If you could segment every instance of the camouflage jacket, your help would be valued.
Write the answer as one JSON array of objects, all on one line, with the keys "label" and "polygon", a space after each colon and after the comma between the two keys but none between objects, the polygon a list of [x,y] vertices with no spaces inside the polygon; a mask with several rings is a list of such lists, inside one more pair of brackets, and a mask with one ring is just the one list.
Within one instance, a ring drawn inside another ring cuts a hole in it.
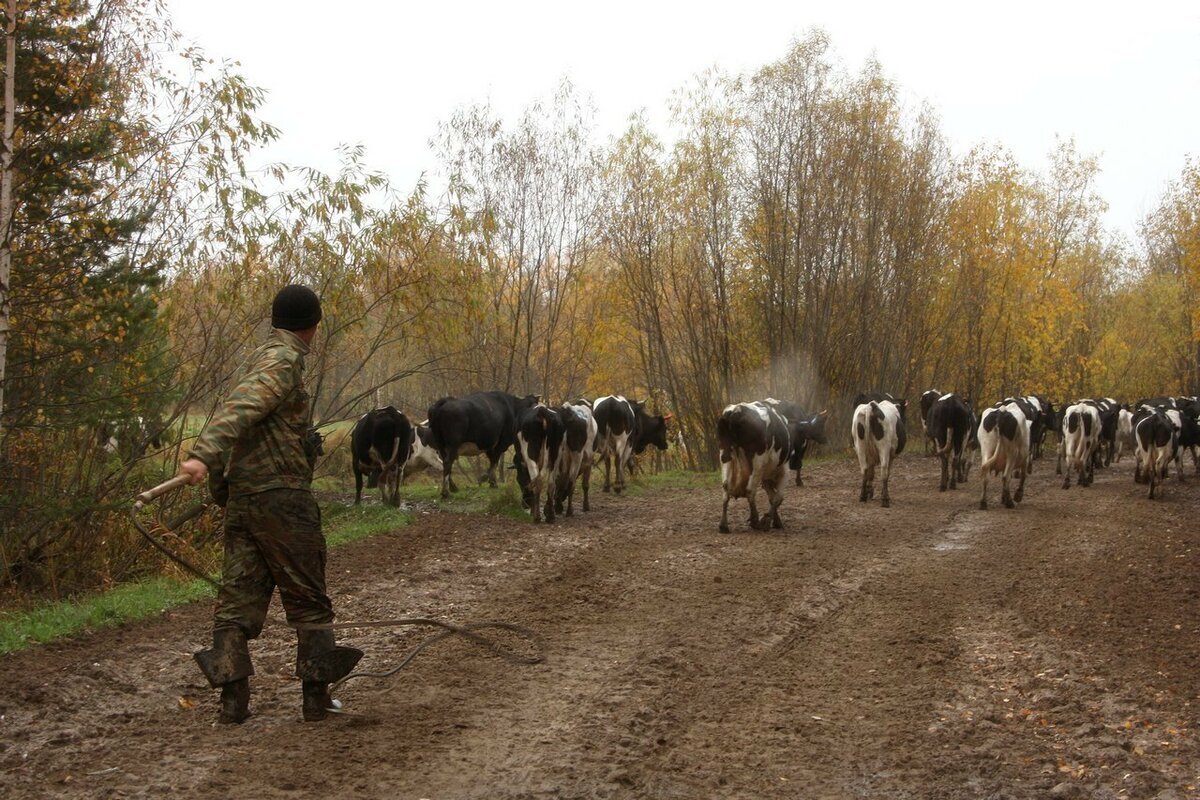
[{"label": "camouflage jacket", "polygon": [[303,385],[304,357],[310,349],[298,336],[287,330],[273,329],[266,342],[251,355],[246,370],[237,386],[219,408],[188,454],[203,461],[214,474],[223,473],[231,497],[250,495],[277,488],[309,489],[312,476],[312,463],[305,450],[304,439],[311,420],[310,399]]}]

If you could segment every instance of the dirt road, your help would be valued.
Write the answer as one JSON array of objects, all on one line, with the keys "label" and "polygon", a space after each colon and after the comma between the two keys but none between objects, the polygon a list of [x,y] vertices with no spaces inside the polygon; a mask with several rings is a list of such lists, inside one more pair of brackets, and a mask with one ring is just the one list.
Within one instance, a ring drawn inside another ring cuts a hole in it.
[{"label": "dirt road", "polygon": [[[391,681],[354,680],[339,693],[354,714],[313,726],[299,722],[300,689],[292,673],[293,636],[276,624],[254,645],[253,719],[235,728],[214,726],[215,699],[189,657],[207,638],[207,604],[170,612],[160,619],[0,659],[0,797],[21,797],[354,798],[1177,798],[1200,797],[1200,613],[1200,478],[1168,483],[1163,501],[1147,501],[1127,461],[1099,474],[1095,486],[1062,491],[1051,464],[1039,462],[1020,508],[979,511],[976,474],[964,490],[938,493],[935,461],[906,453],[893,476],[891,509],[857,502],[857,468],[847,459],[806,467],[806,487],[787,489],[783,532],[748,532],[741,503],[732,535],[719,535],[720,489],[666,490],[639,498],[595,494],[594,511],[546,527],[497,518],[430,513],[402,531],[334,550],[330,559],[331,588],[341,620],[427,615],[460,622],[500,618],[536,629],[545,639],[546,661],[533,667],[515,665],[463,643],[439,642]],[[368,652],[362,668],[388,668],[426,634],[368,630],[345,637]]]}]

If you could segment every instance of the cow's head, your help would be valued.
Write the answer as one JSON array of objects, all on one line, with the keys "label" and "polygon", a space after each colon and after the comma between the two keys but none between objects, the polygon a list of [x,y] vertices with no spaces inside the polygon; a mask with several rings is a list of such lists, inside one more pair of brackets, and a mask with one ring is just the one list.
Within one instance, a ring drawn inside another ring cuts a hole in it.
[{"label": "cow's head", "polygon": [[667,431],[669,416],[659,415],[652,416],[645,414],[640,403],[634,408],[637,420],[637,428],[639,432],[635,452],[639,454],[652,444],[663,452],[668,449]]},{"label": "cow's head", "polygon": [[800,422],[799,427],[800,431],[805,438],[823,444],[827,444],[826,426],[829,410],[823,410],[809,419]]}]

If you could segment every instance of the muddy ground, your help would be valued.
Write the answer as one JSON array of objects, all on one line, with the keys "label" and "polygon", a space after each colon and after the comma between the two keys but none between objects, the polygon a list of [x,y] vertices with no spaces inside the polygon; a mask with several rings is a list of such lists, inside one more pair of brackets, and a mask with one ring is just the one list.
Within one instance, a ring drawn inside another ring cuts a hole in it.
[{"label": "muddy ground", "polygon": [[[1126,462],[1098,474],[1094,487],[1062,491],[1051,464],[1039,462],[1020,508],[980,510],[976,474],[964,490],[938,493],[934,460],[906,453],[892,481],[893,508],[857,502],[857,467],[841,458],[806,468],[806,487],[787,489],[784,532],[749,532],[740,502],[733,534],[719,535],[720,489],[673,489],[630,498],[596,493],[591,513],[539,527],[505,518],[425,513],[411,527],[331,551],[329,566],[334,603],[342,621],[424,615],[460,622],[496,619],[527,625],[544,637],[545,663],[521,667],[461,642],[438,642],[392,680],[356,679],[339,692],[352,714],[314,725],[299,722],[300,686],[292,676],[293,637],[276,623],[254,644],[253,717],[242,726],[215,726],[215,699],[189,657],[207,641],[207,603],[166,612],[160,619],[0,658],[0,797],[74,797],[449,798],[1200,798],[1200,526],[1197,521],[1200,479],[1169,483],[1161,501],[1148,501]],[[370,629],[343,637],[366,651],[365,669],[393,667],[427,633]]]}]

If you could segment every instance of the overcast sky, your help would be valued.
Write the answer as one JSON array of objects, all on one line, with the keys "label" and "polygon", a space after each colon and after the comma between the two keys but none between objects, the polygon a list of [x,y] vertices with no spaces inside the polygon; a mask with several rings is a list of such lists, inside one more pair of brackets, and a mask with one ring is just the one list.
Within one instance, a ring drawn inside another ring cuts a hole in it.
[{"label": "overcast sky", "polygon": [[671,93],[710,65],[741,73],[778,59],[813,26],[827,31],[840,64],[855,72],[873,54],[912,105],[925,100],[935,108],[956,155],[983,141],[1004,144],[1027,168],[1042,169],[1057,137],[1074,137],[1081,152],[1100,156],[1099,191],[1110,204],[1109,225],[1130,235],[1190,154],[1200,157],[1200,2],[1024,2],[919,2],[699,1],[513,2],[435,2],[412,4],[395,0],[167,0],[178,30],[214,57],[240,61],[245,78],[268,91],[263,117],[281,129],[281,139],[262,158],[328,170],[336,169],[335,148],[341,143],[365,145],[368,165],[386,173],[399,188],[410,189],[422,172],[437,168],[428,141],[459,106],[487,101],[508,120],[515,120],[526,105],[549,96],[564,76],[593,98],[601,138],[621,132],[631,114],[643,108],[660,133],[666,135],[666,105]]}]

